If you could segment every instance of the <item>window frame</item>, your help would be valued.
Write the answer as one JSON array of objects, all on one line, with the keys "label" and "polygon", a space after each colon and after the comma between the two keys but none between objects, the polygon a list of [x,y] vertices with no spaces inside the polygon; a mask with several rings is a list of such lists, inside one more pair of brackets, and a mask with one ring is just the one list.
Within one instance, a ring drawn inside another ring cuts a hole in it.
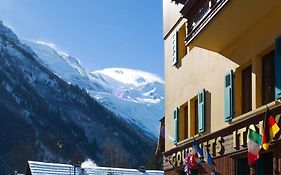
[{"label": "window frame", "polygon": [[[269,52],[261,57],[261,75],[262,79],[261,86],[261,91],[262,97],[261,101],[262,105],[268,104],[269,103],[275,100],[275,59],[275,50],[273,50]],[[265,70],[266,69],[265,65],[269,66],[267,65],[271,64],[269,69],[270,73],[269,71],[268,73],[270,77],[268,78],[270,82],[268,83],[273,86],[272,87],[273,91],[270,93],[269,91],[269,95],[265,93],[268,93],[265,88],[266,84],[265,73],[266,75]],[[270,96],[268,98],[268,100],[266,96]],[[269,59],[271,60],[268,60]]]},{"label": "window frame", "polygon": [[[252,97],[253,99],[252,92],[252,66],[251,64],[245,67],[245,68],[241,70],[241,99],[242,97],[241,105],[242,109],[241,110],[242,114],[252,111]],[[245,100],[249,99],[248,100],[248,101]],[[248,76],[250,77],[247,77]],[[250,81],[247,81],[248,80]],[[250,84],[247,84],[248,83]]]}]

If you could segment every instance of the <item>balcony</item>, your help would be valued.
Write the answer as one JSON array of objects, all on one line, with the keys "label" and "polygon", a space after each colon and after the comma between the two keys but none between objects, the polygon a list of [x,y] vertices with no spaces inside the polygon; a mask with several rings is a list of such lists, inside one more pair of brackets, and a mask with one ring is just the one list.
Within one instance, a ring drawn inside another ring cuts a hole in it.
[{"label": "balcony", "polygon": [[188,0],[184,5],[181,11],[182,16],[187,19],[187,30],[186,45],[190,45],[203,48],[214,51],[220,53],[225,49],[232,43],[252,28],[267,14],[279,5],[281,1],[275,0],[268,1],[260,0],[253,1],[237,0]]},{"label": "balcony", "polygon": [[188,22],[187,29],[188,33],[186,39],[186,44],[189,45],[194,37],[199,34],[199,33],[208,23],[223,7],[229,0],[202,0],[198,1],[194,0],[189,0],[185,5],[181,11],[182,15],[186,18]]}]

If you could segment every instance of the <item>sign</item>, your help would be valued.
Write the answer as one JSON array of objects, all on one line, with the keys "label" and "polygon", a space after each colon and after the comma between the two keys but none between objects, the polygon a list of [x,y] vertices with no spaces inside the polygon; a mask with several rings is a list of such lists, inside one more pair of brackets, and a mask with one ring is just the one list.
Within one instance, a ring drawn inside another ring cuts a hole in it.
[{"label": "sign", "polygon": [[[222,151],[223,147],[222,142],[222,137],[217,137],[219,138],[209,140],[209,141],[201,143],[200,146],[202,149],[202,145],[207,148],[209,149],[210,154],[215,155],[220,155]],[[180,150],[175,153],[174,152],[171,156],[171,160],[170,161],[174,167],[182,166],[184,158],[187,156],[186,153],[186,152],[190,152],[192,151],[192,147],[188,147],[188,148]]]},{"label": "sign", "polygon": [[[234,126],[229,127],[222,130],[209,136],[203,137],[198,139],[197,141],[202,149],[203,146],[208,149],[210,154],[214,157],[222,156],[233,153],[242,149],[245,149],[247,146],[247,133],[249,128],[261,134],[262,136],[263,128],[263,121],[260,116],[260,118],[259,119],[253,122],[253,120],[250,120],[244,123],[244,121]],[[178,167],[183,166],[183,161],[186,156],[186,152],[191,152],[192,150],[192,146],[193,142],[191,141],[184,146],[173,149],[176,151],[170,152],[169,156],[164,154],[167,160],[166,162],[169,162],[170,166],[174,167]],[[214,136],[219,134],[216,133],[218,133],[222,134],[218,136]],[[248,124],[246,123],[252,122],[252,124]],[[208,141],[203,141],[206,140]],[[166,164],[168,167],[167,163]],[[165,161],[164,164],[165,165]],[[164,167],[165,170],[165,166]]]}]

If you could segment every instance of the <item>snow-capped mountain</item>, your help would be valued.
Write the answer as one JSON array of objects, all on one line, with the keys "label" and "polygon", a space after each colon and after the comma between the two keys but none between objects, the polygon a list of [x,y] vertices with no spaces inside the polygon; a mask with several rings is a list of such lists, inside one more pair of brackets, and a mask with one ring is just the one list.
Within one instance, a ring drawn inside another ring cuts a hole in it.
[{"label": "snow-capped mountain", "polygon": [[[51,64],[40,62],[41,58],[28,46],[20,42],[16,35],[0,21],[0,133],[1,140],[0,145],[0,160],[2,166],[4,161],[6,167],[0,166],[0,174],[12,174],[15,169],[22,171],[26,170],[26,164],[27,160],[32,160],[54,162],[76,162],[83,161],[87,158],[94,160],[98,165],[103,166],[134,167],[145,164],[150,158],[150,154],[155,146],[155,141],[142,133],[123,119],[118,117],[95,100],[84,90],[72,83],[80,83],[81,87],[87,87],[92,90],[101,88],[92,83],[85,81],[92,78],[87,73],[83,74],[83,70],[75,59],[65,55],[57,58],[57,60],[50,56],[50,52],[54,57],[58,52],[46,47],[42,48],[40,54],[45,55],[45,59],[50,63],[61,65],[51,67]],[[65,74],[59,75],[59,70],[53,71],[54,68],[66,70]],[[68,77],[70,82],[64,80]],[[63,64],[72,66],[64,67]]]},{"label": "snow-capped mountain", "polygon": [[164,110],[164,82],[159,76],[149,73],[137,70],[121,68],[111,68],[88,73],[81,65],[77,59],[57,50],[55,47],[45,42],[39,41],[23,40],[21,41],[31,47],[38,56],[38,62],[39,62],[70,84],[76,85],[84,89],[93,97],[104,106],[116,114],[116,115],[125,119],[132,124],[142,129],[149,135],[156,138],[159,128],[159,119],[163,116]]}]

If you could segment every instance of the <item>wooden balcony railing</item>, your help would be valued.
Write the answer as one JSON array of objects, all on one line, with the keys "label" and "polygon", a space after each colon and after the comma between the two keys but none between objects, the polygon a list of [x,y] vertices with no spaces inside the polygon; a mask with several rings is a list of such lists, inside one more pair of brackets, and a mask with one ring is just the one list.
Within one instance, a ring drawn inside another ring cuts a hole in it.
[{"label": "wooden balcony railing", "polygon": [[191,44],[190,43],[193,39],[207,24],[224,6],[229,0],[188,0],[181,11],[182,15],[187,19],[187,36],[185,40],[187,45]]}]

